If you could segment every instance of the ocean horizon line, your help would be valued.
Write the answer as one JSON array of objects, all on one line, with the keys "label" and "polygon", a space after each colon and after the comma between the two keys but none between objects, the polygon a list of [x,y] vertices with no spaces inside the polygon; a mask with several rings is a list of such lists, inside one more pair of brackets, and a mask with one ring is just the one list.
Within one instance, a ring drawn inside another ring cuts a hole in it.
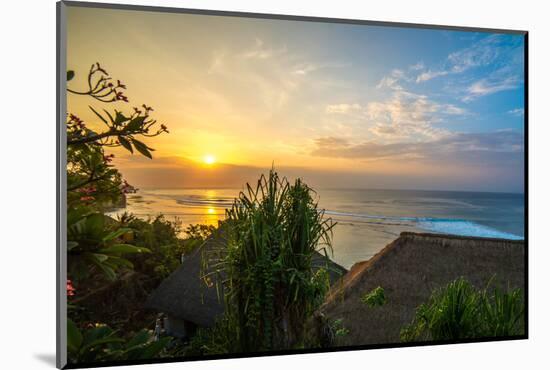
[{"label": "ocean horizon line", "polygon": [[[370,188],[348,187],[320,187],[318,186],[314,189],[318,194],[319,190],[342,191],[394,191],[427,192],[454,193],[468,193],[489,194],[518,195],[525,196],[525,192],[499,191],[473,190],[458,190],[452,189],[448,190],[436,189],[422,189],[400,188]],[[214,187],[216,186],[204,187],[193,186],[189,187],[143,187],[136,185],[137,190],[150,190],[212,190],[242,190],[246,189],[244,185],[240,187],[228,186]]]}]

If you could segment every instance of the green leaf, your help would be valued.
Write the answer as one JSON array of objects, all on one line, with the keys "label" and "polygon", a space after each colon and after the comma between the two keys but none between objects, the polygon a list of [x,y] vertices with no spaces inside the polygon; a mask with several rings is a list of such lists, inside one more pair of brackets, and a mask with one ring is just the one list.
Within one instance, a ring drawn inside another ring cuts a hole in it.
[{"label": "green leaf", "polygon": [[85,225],[87,235],[92,238],[96,240],[102,240],[102,235],[104,231],[104,216],[100,213],[95,213],[90,215],[86,218]]},{"label": "green leaf", "polygon": [[114,268],[110,266],[108,262],[110,258],[106,254],[90,253],[86,253],[85,256],[90,262],[99,268],[108,279],[112,281],[116,279],[116,274]]},{"label": "green leaf", "polygon": [[135,346],[139,346],[147,343],[149,339],[149,334],[148,330],[144,329],[143,329],[135,335],[131,340],[127,342],[126,347],[127,350]]},{"label": "green leaf", "polygon": [[116,112],[114,123],[118,125],[119,125],[128,120],[128,118],[124,116],[121,112],[117,111]]},{"label": "green leaf", "polygon": [[122,136],[118,136],[118,139],[121,145],[126,149],[132,153],[133,153],[133,149],[131,144],[127,139]]},{"label": "green leaf", "polygon": [[378,286],[378,287],[374,289],[366,294],[361,298],[361,301],[371,307],[381,306],[385,304],[386,300],[384,289],[382,287]]},{"label": "green leaf", "polygon": [[97,264],[98,268],[99,267],[109,280],[113,281],[116,279],[116,275],[115,271],[104,263]]},{"label": "green leaf", "polygon": [[84,333],[84,340],[83,345],[87,345],[92,342],[102,338],[113,337],[116,332],[108,326],[106,325],[100,325],[86,330]]},{"label": "green leaf", "polygon": [[99,264],[104,262],[110,257],[104,254],[93,253],[89,253],[89,255],[94,263],[95,263]]},{"label": "green leaf", "polygon": [[108,337],[106,338],[102,338],[94,341],[86,345],[82,348],[81,352],[85,352],[87,350],[104,344],[117,343],[123,343],[124,339],[116,337]]},{"label": "green leaf", "polygon": [[151,253],[151,252],[148,248],[138,247],[132,245],[126,244],[115,244],[111,246],[110,247],[99,250],[100,253],[113,254],[126,254],[147,253]]},{"label": "green leaf", "polygon": [[91,213],[90,209],[88,207],[84,207],[72,208],[72,207],[68,210],[67,215],[67,222],[68,226],[73,225],[84,218]]},{"label": "green leaf", "polygon": [[141,154],[151,159],[152,159],[152,156],[149,150],[151,150],[145,144],[135,139],[132,139],[134,146]]},{"label": "green leaf", "polygon": [[72,241],[68,241],[67,244],[67,250],[69,251],[73,249],[78,246],[78,242]]},{"label": "green leaf", "polygon": [[132,229],[128,228],[121,228],[119,229],[114,231],[103,237],[103,242],[109,241],[119,237],[120,236],[128,232],[132,231]]},{"label": "green leaf", "polygon": [[105,109],[103,109],[104,111],[107,115],[112,123],[114,123],[115,122],[111,114]]},{"label": "green leaf", "polygon": [[117,268],[122,266],[131,269],[135,268],[132,262],[124,258],[119,257],[115,257],[111,255],[110,254],[108,261],[110,266]]},{"label": "green leaf", "polygon": [[170,337],[164,337],[157,341],[153,342],[146,346],[146,347],[141,354],[140,359],[149,359],[154,357],[165,348],[168,343],[171,339]]},{"label": "green leaf", "polygon": [[107,121],[106,121],[104,117],[99,114],[93,107],[89,106],[90,109],[95,113],[97,117],[101,119],[108,127],[109,125]]},{"label": "green leaf", "polygon": [[67,320],[67,345],[70,352],[77,352],[81,345],[83,340],[83,337],[80,331],[72,320],[68,319]]},{"label": "green leaf", "polygon": [[75,72],[71,70],[68,70],[67,73],[66,78],[67,76],[67,81],[68,81],[72,80],[75,74]]},{"label": "green leaf", "polygon": [[126,131],[134,131],[138,130],[142,127],[146,117],[144,116],[137,116],[128,123],[125,128]]}]

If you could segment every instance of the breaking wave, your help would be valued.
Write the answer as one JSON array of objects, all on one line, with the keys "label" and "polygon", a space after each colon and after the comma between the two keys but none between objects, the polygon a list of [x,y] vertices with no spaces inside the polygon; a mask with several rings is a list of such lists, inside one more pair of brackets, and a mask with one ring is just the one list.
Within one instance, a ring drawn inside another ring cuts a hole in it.
[{"label": "breaking wave", "polygon": [[[367,220],[371,223],[386,224],[396,224],[405,223],[430,232],[456,235],[521,240],[525,237],[501,231],[491,227],[475,222],[463,219],[420,217],[409,217],[387,216],[358,213],[344,212],[332,210],[325,210],[326,215],[339,218],[343,218],[347,221],[351,220]],[[170,196],[179,204],[188,207],[208,207],[222,209],[230,208],[234,201],[234,197],[225,197],[221,196],[211,197],[200,195]]]},{"label": "breaking wave", "polygon": [[485,225],[470,221],[461,219],[437,218],[419,217],[406,217],[384,216],[342,212],[326,210],[324,214],[336,216],[359,219],[378,220],[390,222],[407,222],[412,223],[417,227],[431,232],[464,236],[469,236],[493,238],[500,238],[518,240],[523,240],[525,237],[497,230]]}]

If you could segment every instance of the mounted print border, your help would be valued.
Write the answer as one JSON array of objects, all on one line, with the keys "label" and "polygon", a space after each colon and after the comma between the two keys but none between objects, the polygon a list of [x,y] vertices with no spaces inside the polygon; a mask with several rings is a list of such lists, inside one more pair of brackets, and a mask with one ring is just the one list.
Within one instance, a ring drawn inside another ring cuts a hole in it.
[{"label": "mounted print border", "polygon": [[60,1],[57,8],[57,368],[80,368],[527,339],[528,333],[528,31],[98,3]]}]

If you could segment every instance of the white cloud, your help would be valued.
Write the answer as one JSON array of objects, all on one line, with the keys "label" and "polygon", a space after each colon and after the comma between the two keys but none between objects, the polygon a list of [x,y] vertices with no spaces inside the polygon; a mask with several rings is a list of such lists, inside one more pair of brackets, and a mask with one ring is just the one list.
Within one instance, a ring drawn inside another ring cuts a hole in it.
[{"label": "white cloud", "polygon": [[[403,89],[403,86],[398,82],[403,81],[421,83],[440,77],[449,75],[462,73],[470,69],[477,67],[486,66],[496,62],[501,55],[509,51],[502,44],[503,39],[501,35],[490,35],[474,43],[469,47],[454,52],[448,55],[443,65],[438,68],[428,70],[422,61],[410,66],[408,74],[400,70],[394,70],[389,75],[384,77],[377,86],[377,88],[387,87],[396,90]],[[416,77],[410,76],[416,74]]]},{"label": "white cloud", "polygon": [[388,88],[396,90],[400,90],[404,89],[398,84],[398,79],[393,77],[383,77],[381,81],[377,84],[376,88],[379,89],[384,88]]},{"label": "white cloud", "polygon": [[509,110],[507,113],[512,115],[520,117],[524,116],[524,108],[517,108],[515,109]]},{"label": "white cloud", "polygon": [[486,37],[480,40],[469,47],[450,54],[447,59],[450,64],[450,72],[455,73],[461,73],[471,68],[491,64],[497,59],[501,52],[500,43],[502,39],[501,35],[494,34]]},{"label": "white cloud", "polygon": [[371,133],[393,140],[401,139],[418,140],[420,141],[442,137],[448,133],[447,130],[435,126],[435,124],[441,121],[442,106],[432,101],[426,96],[403,91],[396,91],[390,99],[382,102],[372,102],[367,104],[365,110],[365,117],[375,126],[371,129]]},{"label": "white cloud", "polygon": [[325,108],[326,113],[347,115],[348,119],[360,122],[362,128],[367,127],[368,133],[388,142],[393,142],[401,140],[420,141],[439,139],[449,134],[448,130],[437,126],[449,116],[468,114],[465,109],[451,104],[444,104],[433,101],[425,95],[412,93],[402,90],[395,90],[390,98],[382,101],[373,101],[363,105],[355,103],[351,104],[347,103],[329,105]]},{"label": "white cloud", "polygon": [[319,66],[312,64],[302,64],[304,65],[297,66],[293,73],[299,75],[305,75],[310,73],[319,69]]},{"label": "white cloud", "polygon": [[308,63],[300,63],[292,69],[292,73],[298,75],[306,75],[313,72],[324,69],[331,68],[342,68],[351,66],[349,63],[322,63],[318,64]]},{"label": "white cloud", "polygon": [[508,76],[502,77],[493,75],[487,78],[484,78],[471,84],[467,89],[467,95],[462,99],[464,102],[468,102],[480,97],[493,94],[499,92],[508,90],[512,90],[520,87],[522,81],[519,76]]},{"label": "white cloud", "polygon": [[503,36],[495,34],[486,37],[476,42],[469,47],[459,50],[448,55],[445,66],[437,70],[429,70],[418,75],[416,79],[417,83],[428,81],[435,78],[452,74],[457,74],[465,72],[473,68],[495,64],[502,55],[510,52],[510,48],[502,45]]},{"label": "white cloud", "polygon": [[286,46],[281,47],[276,49],[272,48],[268,48],[264,47],[264,42],[260,39],[257,38],[255,41],[255,46],[249,50],[243,52],[242,57],[246,59],[267,59],[284,54],[287,52]]},{"label": "white cloud", "polygon": [[410,66],[409,69],[417,71],[422,70],[426,67],[425,66],[423,62],[419,62],[415,64]]},{"label": "white cloud", "polygon": [[408,77],[404,71],[399,69],[395,69],[391,71],[389,76],[383,77],[376,87],[378,89],[385,88],[389,88],[393,90],[403,90],[403,87],[398,83],[401,81],[409,81]]},{"label": "white cloud", "polygon": [[463,115],[468,113],[466,109],[458,107],[452,104],[446,104],[442,106],[441,106],[444,113],[451,115]]},{"label": "white cloud", "polygon": [[327,113],[331,113],[342,114],[349,113],[353,111],[356,111],[361,110],[361,105],[357,104],[351,104],[341,103],[343,104],[338,104],[328,105],[325,110]]},{"label": "white cloud", "polygon": [[450,72],[446,71],[435,71],[429,70],[429,71],[421,73],[421,74],[417,76],[416,81],[417,83],[422,82],[424,82],[432,79],[438,77],[447,75]]},{"label": "white cloud", "polygon": [[428,161],[456,161],[464,163],[477,164],[489,161],[506,164],[511,159],[518,161],[522,159],[524,150],[524,136],[518,131],[496,131],[481,133],[453,133],[441,138],[423,142],[401,142],[382,144],[372,141],[354,142],[338,137],[325,137],[314,140],[315,147],[311,154],[316,156],[327,157],[353,158],[371,160],[390,158],[424,158]]}]

